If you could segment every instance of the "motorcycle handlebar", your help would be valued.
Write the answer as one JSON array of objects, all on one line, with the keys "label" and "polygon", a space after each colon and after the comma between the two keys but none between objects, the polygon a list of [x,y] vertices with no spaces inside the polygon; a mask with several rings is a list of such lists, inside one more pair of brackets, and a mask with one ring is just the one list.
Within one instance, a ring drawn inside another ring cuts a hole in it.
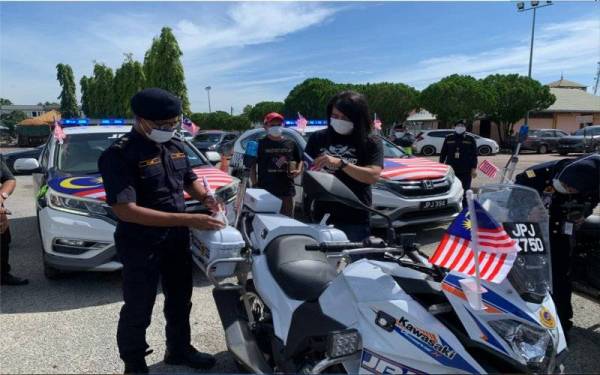
[{"label": "motorcycle handlebar", "polygon": [[306,245],[305,248],[308,251],[340,251],[351,249],[356,249],[365,247],[365,244],[361,242],[349,242],[351,243],[332,244],[328,244],[324,243],[316,245]]}]

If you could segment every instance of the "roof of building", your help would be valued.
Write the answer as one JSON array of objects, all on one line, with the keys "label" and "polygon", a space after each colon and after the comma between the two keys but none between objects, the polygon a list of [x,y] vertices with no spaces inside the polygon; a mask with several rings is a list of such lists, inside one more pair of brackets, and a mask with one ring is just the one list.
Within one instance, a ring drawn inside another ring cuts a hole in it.
[{"label": "roof of building", "polygon": [[551,87],[550,89],[551,93],[555,95],[556,101],[548,108],[542,112],[600,112],[600,96],[595,96],[581,89],[567,88],[555,88]]},{"label": "roof of building", "polygon": [[61,120],[61,113],[55,110],[50,111],[45,113],[39,116],[33,118],[29,118],[22,121],[17,125],[31,125],[35,126],[48,125],[54,123],[55,120]]},{"label": "roof of building", "polygon": [[434,121],[436,120],[436,116],[424,109],[422,109],[419,111],[411,114],[406,120],[407,121]]},{"label": "roof of building", "polygon": [[561,79],[547,84],[548,87],[553,88],[567,88],[585,90],[588,88],[585,85],[572,81],[564,79],[561,75]]},{"label": "roof of building", "polygon": [[16,110],[27,111],[29,110],[34,111],[39,111],[52,109],[56,109],[60,108],[60,105],[14,105],[10,104],[12,105],[4,105],[0,106],[0,109],[7,111],[12,111]]}]

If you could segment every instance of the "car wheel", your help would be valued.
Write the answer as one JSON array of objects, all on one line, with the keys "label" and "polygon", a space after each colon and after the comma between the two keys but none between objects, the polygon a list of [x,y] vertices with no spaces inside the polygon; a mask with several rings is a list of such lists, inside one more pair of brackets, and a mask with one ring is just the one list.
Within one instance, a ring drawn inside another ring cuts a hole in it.
[{"label": "car wheel", "polygon": [[485,145],[478,147],[478,154],[482,156],[486,156],[491,154],[492,152],[492,150],[490,146]]},{"label": "car wheel", "polygon": [[425,156],[431,156],[435,154],[436,152],[435,146],[427,145],[421,149],[421,154]]},{"label": "car wheel", "polygon": [[548,151],[548,147],[545,145],[540,145],[537,150],[539,154],[546,154]]}]

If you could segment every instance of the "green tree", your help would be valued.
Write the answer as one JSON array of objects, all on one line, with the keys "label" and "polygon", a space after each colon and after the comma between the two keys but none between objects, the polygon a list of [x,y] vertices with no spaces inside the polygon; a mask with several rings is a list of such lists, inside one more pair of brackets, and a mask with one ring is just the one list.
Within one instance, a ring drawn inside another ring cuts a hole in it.
[{"label": "green tree", "polygon": [[88,117],[96,118],[111,117],[115,117],[115,96],[113,91],[114,83],[114,78],[112,69],[101,63],[95,63],[92,77],[83,76],[80,82],[82,94],[82,108]]},{"label": "green tree", "polygon": [[17,110],[7,113],[3,113],[5,114],[0,115],[0,121],[4,126],[8,127],[10,132],[14,134],[15,126],[20,122],[27,118],[26,114],[24,112]]},{"label": "green tree", "polygon": [[284,110],[284,102],[264,101],[258,103],[254,105],[247,115],[248,119],[252,122],[261,122],[262,124],[265,115],[272,112],[277,112],[283,114]]},{"label": "green tree", "polygon": [[457,120],[464,119],[470,124],[474,121],[476,117],[485,113],[487,109],[493,107],[494,97],[492,93],[478,80],[468,75],[459,75],[455,74],[444,78],[438,82],[432,84],[422,91],[419,97],[420,106],[432,113],[436,115],[438,120],[445,126]]},{"label": "green tree", "polygon": [[90,117],[92,116],[92,113],[95,113],[95,105],[93,102],[93,96],[92,92],[93,88],[92,78],[84,76],[80,79],[81,101],[81,109],[85,116]]},{"label": "green tree", "polygon": [[180,60],[183,54],[179,47],[178,43],[170,28],[164,27],[161,31],[159,38],[154,38],[150,49],[146,52],[144,62],[144,71],[146,82],[146,87],[157,87],[169,91],[181,98],[184,113],[190,113],[189,103],[185,81],[183,65]]},{"label": "green tree", "polygon": [[395,123],[403,123],[406,119],[411,111],[417,107],[418,91],[412,87],[401,83],[392,83],[385,82],[379,83],[354,86],[349,88],[362,93],[366,96],[371,112],[376,114],[378,119],[380,119],[386,128],[390,127]]},{"label": "green tree", "polygon": [[248,116],[253,107],[252,105],[245,105],[243,109],[242,114]]},{"label": "green tree", "polygon": [[145,87],[143,67],[141,63],[132,59],[132,54],[125,54],[125,60],[115,73],[113,94],[115,103],[113,113],[115,116],[129,118],[133,117],[133,113],[130,106],[130,101],[133,95]]},{"label": "green tree", "polygon": [[326,106],[330,99],[340,90],[340,86],[328,79],[316,78],[311,78],[304,81],[292,89],[285,100],[284,111],[286,116],[291,117],[296,117],[299,111],[306,118],[326,118]]},{"label": "green tree", "polygon": [[57,70],[57,79],[62,88],[61,92],[58,98],[60,101],[60,109],[62,117],[79,117],[79,110],[77,105],[76,92],[76,86],[72,68],[66,64],[59,64],[56,66]]},{"label": "green tree", "polygon": [[12,105],[12,102],[8,99],[4,98],[0,98],[0,105]]},{"label": "green tree", "polygon": [[483,85],[493,94],[495,99],[493,105],[489,107],[486,112],[489,118],[497,124],[501,143],[513,132],[514,124],[524,117],[528,111],[539,111],[547,108],[555,102],[556,98],[550,91],[549,87],[543,85],[539,82],[530,78],[516,74],[502,75],[501,73],[489,76],[482,80]]},{"label": "green tree", "polygon": [[193,113],[189,118],[203,130],[218,130],[235,131],[233,130],[242,131],[247,130],[251,128],[251,123],[247,116],[244,115],[232,116],[228,113],[223,111],[217,111],[209,113]]}]

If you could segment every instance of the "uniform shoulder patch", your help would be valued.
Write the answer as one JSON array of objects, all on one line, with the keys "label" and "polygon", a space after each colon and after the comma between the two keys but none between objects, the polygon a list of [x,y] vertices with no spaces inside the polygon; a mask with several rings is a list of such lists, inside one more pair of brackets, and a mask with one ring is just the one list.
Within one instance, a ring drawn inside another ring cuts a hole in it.
[{"label": "uniform shoulder patch", "polygon": [[121,137],[112,144],[111,147],[122,149],[129,143],[130,139],[128,135],[125,135]]},{"label": "uniform shoulder patch", "polygon": [[532,170],[527,170],[526,173],[527,177],[530,178],[535,178],[536,176],[535,172]]}]

